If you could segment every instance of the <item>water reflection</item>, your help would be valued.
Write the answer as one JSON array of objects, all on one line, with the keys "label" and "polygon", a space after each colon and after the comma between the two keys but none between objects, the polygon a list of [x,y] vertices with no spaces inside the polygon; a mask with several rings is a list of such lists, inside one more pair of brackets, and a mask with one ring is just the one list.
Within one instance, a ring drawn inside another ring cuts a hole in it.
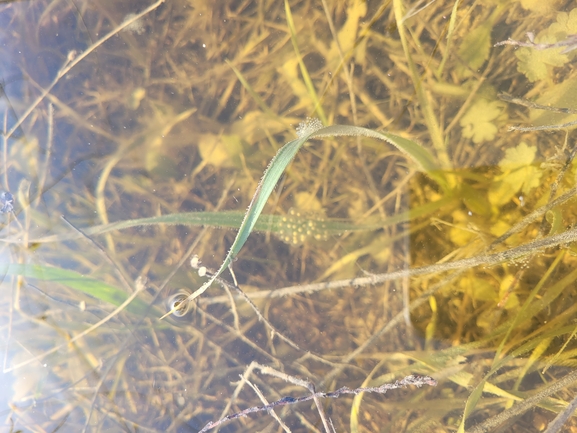
[{"label": "water reflection", "polygon": [[0,213],[9,213],[13,211],[14,198],[12,194],[8,192],[4,191],[3,191],[1,192],[0,193]]}]

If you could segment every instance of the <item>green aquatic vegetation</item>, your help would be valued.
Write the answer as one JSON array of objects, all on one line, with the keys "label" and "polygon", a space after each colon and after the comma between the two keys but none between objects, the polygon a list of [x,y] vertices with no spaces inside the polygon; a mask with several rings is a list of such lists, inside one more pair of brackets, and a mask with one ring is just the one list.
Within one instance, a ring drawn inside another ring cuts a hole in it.
[{"label": "green aquatic vegetation", "polygon": [[[433,110],[431,96],[425,91],[421,77],[418,71],[409,46],[407,31],[403,22],[405,12],[405,8],[401,0],[393,0],[393,10],[395,15],[395,19],[404,54],[405,54],[413,84],[424,118],[426,124],[439,162],[442,168],[446,170],[450,169],[452,165],[447,152],[445,140],[442,133],[437,116]],[[448,182],[452,183],[450,178]]]},{"label": "green aquatic vegetation", "polygon": [[[518,70],[526,76],[532,82],[548,78],[553,67],[562,67],[568,60],[567,55],[561,54],[562,48],[546,50],[535,50],[524,47],[518,50],[515,54],[519,61]],[[545,30],[544,34],[540,34],[535,38],[535,42],[544,44],[553,43],[558,41],[554,35],[550,35]]]},{"label": "green aquatic vegetation", "polygon": [[465,37],[459,49],[459,54],[471,69],[478,69],[487,59],[489,57],[491,45],[491,32],[493,29],[493,20],[489,20],[476,28]]},{"label": "green aquatic vegetation", "polygon": [[[395,146],[412,160],[422,170],[445,185],[444,178],[438,169],[434,159],[426,149],[413,141],[390,133],[373,131],[368,129],[354,126],[338,125],[323,127],[318,119],[309,119],[297,128],[298,138],[285,144],[271,161],[258,185],[233,244],[219,268],[203,285],[188,297],[187,303],[202,295],[212,284],[228,267],[240,251],[253,229],[264,207],[278,180],[301,147],[310,139],[337,136],[354,136],[375,138],[389,143]],[[166,313],[163,317],[173,313],[175,308]]]},{"label": "green aquatic vegetation", "polygon": [[[524,74],[532,82],[549,78],[551,73],[552,68],[564,66],[575,55],[570,50],[558,43],[567,39],[569,36],[577,33],[577,9],[573,9],[569,13],[565,12],[558,13],[556,21],[547,28],[538,33],[537,36],[530,34],[530,43],[534,44],[534,47],[523,47],[517,50],[515,54],[519,61],[518,70]],[[550,44],[549,48],[545,47]]]},{"label": "green aquatic vegetation", "polygon": [[[363,223],[356,223],[348,219],[328,218],[290,208],[288,215],[281,215],[261,214],[253,228],[254,232],[270,233],[291,244],[301,244],[308,240],[325,240],[329,237],[340,235],[347,232],[359,232],[372,231],[426,216],[450,204],[453,199],[448,194],[445,198],[415,207],[409,211],[388,217],[382,220],[373,217]],[[198,226],[220,228],[239,229],[244,219],[245,213],[237,211],[226,211],[214,212],[206,211],[204,212],[189,212],[179,213],[120,221],[83,228],[83,233],[90,236],[94,236],[120,230],[138,227],[155,226],[165,224],[169,225]],[[82,238],[83,234],[69,232],[65,234],[51,235],[32,239],[33,243],[49,243]],[[19,242],[16,240],[4,239],[4,242]],[[304,235],[303,239],[297,238]]]},{"label": "green aquatic vegetation", "polygon": [[480,98],[472,104],[460,121],[463,132],[463,136],[472,139],[474,143],[481,143],[485,141],[489,141],[494,140],[498,130],[497,120],[502,114],[504,106],[502,102],[498,101],[489,101],[483,98]]},{"label": "green aquatic vegetation", "polygon": [[[125,291],[96,279],[87,277],[77,272],[52,266],[20,264],[12,263],[13,264],[0,263],[0,275],[9,276],[19,276],[41,281],[50,282],[56,282],[77,291],[84,293],[109,304],[118,307],[127,301],[130,297]],[[154,307],[152,308],[147,302],[139,298],[136,298],[126,305],[126,310],[134,314],[142,316],[149,314],[154,314],[154,311],[159,311]]]},{"label": "green aquatic vegetation", "polygon": [[[475,17],[481,23],[465,35],[458,51],[459,55],[471,70],[478,70],[486,61],[490,57],[491,43],[491,36],[495,23],[500,17],[504,11],[504,3],[498,5],[492,11],[488,9],[482,12],[482,17]],[[470,71],[465,70],[463,75],[469,75]]]},{"label": "green aquatic vegetation", "polygon": [[503,173],[495,177],[488,194],[488,199],[493,206],[498,207],[505,205],[512,199],[514,195],[520,192],[525,195],[529,194],[532,190],[541,185],[542,170],[534,165],[537,150],[536,146],[529,146],[526,142],[522,142],[515,147],[505,150],[505,156],[498,164]]},{"label": "green aquatic vegetation", "polygon": [[[302,96],[306,95],[310,96],[315,108],[315,112],[326,125],[327,121],[327,118],[317,95],[317,93],[313,84],[309,73],[300,53],[298,42],[296,37],[297,33],[288,0],[284,0],[284,4],[287,24],[290,32],[291,40],[296,55],[296,59],[306,87],[306,92],[299,92]],[[290,64],[293,62],[289,62],[282,66],[288,76],[292,78],[291,82],[297,87],[300,83],[293,65]]]},{"label": "green aquatic vegetation", "polygon": [[[532,89],[517,71],[518,58],[490,45],[492,37],[517,37],[557,18],[551,2],[530,5],[548,11],[536,15],[520,9],[532,2],[363,2],[278,2],[266,0],[213,6],[210,2],[186,2],[183,9],[170,2],[88,54],[44,98],[54,105],[54,142],[50,147],[42,137],[49,116],[40,102],[20,127],[25,140],[5,151],[2,187],[14,193],[14,214],[6,215],[6,237],[2,239],[5,280],[2,299],[9,346],[22,352],[20,358],[4,358],[7,369],[26,361],[36,370],[35,355],[58,348],[46,358],[48,375],[34,394],[22,382],[29,369],[18,372],[19,395],[39,404],[33,410],[69,427],[50,407],[66,388],[78,423],[103,430],[133,423],[168,432],[178,431],[184,422],[197,431],[208,422],[251,412],[259,403],[248,387],[254,379],[246,365],[257,356],[329,393],[338,386],[371,388],[413,374],[435,377],[438,386],[395,395],[395,400],[368,395],[325,401],[337,431],[461,431],[498,423],[531,408],[518,426],[536,425],[531,417],[554,412],[573,399],[573,386],[556,388],[555,399],[543,399],[553,383],[574,366],[574,278],[575,172],[572,141],[559,133],[507,132],[507,123],[536,123],[533,110],[548,105],[572,107],[571,68],[555,68],[555,82],[544,80]],[[108,35],[115,24],[132,19],[126,8],[88,4],[81,11],[90,35]],[[294,405],[276,421],[295,430],[312,429],[325,404],[313,413],[307,405]],[[296,402],[295,386],[270,377],[256,381],[271,405]],[[323,143],[304,144],[306,134],[321,134],[323,126],[311,122],[299,128],[297,141],[287,137],[290,126],[309,115],[319,116],[325,124],[370,125],[370,129],[330,125]],[[54,3],[36,25],[43,36],[70,18],[68,3]],[[76,167],[61,146],[95,147],[99,155]],[[232,429],[255,430],[272,429],[266,414],[232,421]],[[30,100],[18,101],[17,114],[45,90],[26,81],[16,85]],[[218,271],[214,286],[192,303],[185,299]],[[14,403],[15,429],[27,423],[26,401]],[[505,102],[536,101],[521,108],[496,101],[496,89],[516,95]],[[572,13],[559,26],[556,49],[565,49],[573,42],[563,31]],[[165,322],[156,320],[166,311],[166,300],[183,317]],[[132,287],[139,275],[150,278],[146,293]],[[57,301],[87,299],[86,311]],[[56,158],[71,171],[58,183]],[[62,225],[61,212],[85,234]],[[204,266],[186,266],[192,254],[202,258]],[[371,138],[374,131],[385,131],[385,145]],[[31,35],[11,27],[11,39]],[[67,53],[67,47],[56,44],[49,52]],[[46,49],[31,56],[42,63]],[[260,184],[257,180],[278,151]],[[561,108],[556,115],[575,115]],[[105,325],[93,327],[112,313]]]}]

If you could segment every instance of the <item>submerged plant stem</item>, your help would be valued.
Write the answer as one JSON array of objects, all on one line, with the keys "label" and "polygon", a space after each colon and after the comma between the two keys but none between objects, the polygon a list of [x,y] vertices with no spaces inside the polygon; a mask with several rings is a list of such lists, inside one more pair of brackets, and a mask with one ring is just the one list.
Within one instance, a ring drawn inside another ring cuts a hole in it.
[{"label": "submerged plant stem", "polygon": [[[221,265],[212,277],[188,297],[186,301],[190,302],[202,295],[227,268],[240,251],[251,233],[279,179],[302,146],[309,140],[315,138],[345,136],[366,137],[379,139],[393,145],[403,152],[405,156],[417,164],[420,169],[436,180],[439,185],[446,187],[447,183],[442,173],[438,171],[438,167],[433,157],[425,148],[413,141],[387,132],[379,132],[360,127],[347,125],[334,125],[322,128],[309,119],[304,127],[298,132],[298,138],[287,143],[278,151],[271,161],[258,185],[249,205],[236,237],[230,249]],[[177,307],[173,308],[160,318],[160,320],[175,312]]]},{"label": "submerged plant stem", "polygon": [[[356,395],[367,392],[385,394],[387,391],[412,386],[420,387],[425,385],[436,386],[437,382],[434,378],[427,376],[422,376],[410,375],[399,381],[391,383],[385,383],[376,387],[363,387],[352,389],[345,386],[338,389],[332,392],[314,392],[314,387],[301,380],[296,380],[298,384],[312,390],[312,394],[301,397],[293,397],[287,396],[267,405],[258,407],[252,407],[231,415],[226,416],[218,421],[208,423],[199,433],[202,433],[217,427],[230,420],[245,417],[250,414],[262,411],[269,411],[276,407],[315,400],[316,403],[319,398],[337,398],[345,394],[351,394]],[[271,374],[272,369],[263,369],[263,373]],[[291,378],[292,383],[296,378]],[[290,376],[286,375],[287,379]],[[318,405],[319,409],[322,406]]]},{"label": "submerged plant stem", "polygon": [[529,410],[539,404],[544,399],[560,391],[574,382],[577,381],[577,371],[570,373],[558,381],[546,387],[535,395],[515,405],[511,408],[489,419],[469,430],[468,433],[482,433],[490,431],[512,417],[517,416]]},{"label": "submerged plant stem", "polygon": [[441,273],[446,271],[464,269],[479,266],[491,266],[517,259],[544,249],[577,241],[577,227],[560,234],[540,239],[514,248],[491,254],[484,253],[470,258],[450,262],[431,265],[364,277],[305,285],[292,286],[280,289],[255,292],[247,294],[251,299],[262,298],[276,298],[296,294],[311,293],[324,290],[338,289],[348,287],[361,287],[404,278]]}]

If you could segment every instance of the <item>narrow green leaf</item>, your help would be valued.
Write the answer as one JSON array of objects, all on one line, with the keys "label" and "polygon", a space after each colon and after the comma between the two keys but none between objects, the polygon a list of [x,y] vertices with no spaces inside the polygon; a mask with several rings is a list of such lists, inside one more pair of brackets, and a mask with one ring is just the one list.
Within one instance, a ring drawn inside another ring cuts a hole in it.
[{"label": "narrow green leaf", "polygon": [[[379,229],[426,216],[446,206],[457,203],[452,195],[445,195],[441,199],[418,206],[407,211],[392,215],[384,219],[376,218],[369,218],[363,223],[356,223],[348,219],[318,218],[307,216],[289,216],[266,214],[260,215],[253,229],[254,231],[270,233],[285,237],[287,233],[287,222],[294,226],[295,224],[310,227],[311,220],[319,226],[319,232],[323,237],[340,235],[346,232],[374,231]],[[237,211],[207,212],[186,212],[126,220],[83,228],[82,231],[89,236],[94,236],[130,228],[163,224],[238,229],[243,221],[245,213]],[[68,232],[63,234],[57,234],[29,240],[33,243],[46,243],[67,241],[82,238],[83,234],[76,232]],[[4,239],[0,242],[16,242],[9,239]]]},{"label": "narrow green leaf", "polygon": [[452,46],[453,39],[453,35],[456,25],[458,14],[458,9],[462,0],[456,0],[453,5],[447,33],[447,45],[441,62],[435,73],[437,79],[440,79],[444,70],[445,65],[449,55],[453,53]]},{"label": "narrow green leaf", "polygon": [[[240,251],[254,227],[268,199],[279,179],[302,145],[312,138],[318,138],[334,136],[362,136],[380,139],[394,145],[415,162],[422,171],[433,173],[437,167],[433,158],[428,151],[413,141],[388,133],[377,132],[362,127],[342,125],[336,125],[325,127],[316,119],[310,119],[297,128],[298,138],[289,142],[282,147],[272,159],[257,187],[235,239],[222,264],[212,277],[188,297],[186,301],[191,301],[203,294],[231,263]],[[174,308],[165,314],[161,319],[173,313]]]},{"label": "narrow green leaf", "polygon": [[[121,305],[129,296],[127,293],[98,280],[83,276],[82,274],[69,270],[54,267],[38,265],[18,264],[0,263],[0,275],[20,276],[45,281],[54,281],[87,294],[95,298],[115,306]],[[136,298],[126,308],[129,312],[140,315],[145,315],[149,309],[149,305],[141,299]],[[151,308],[150,311],[154,313],[156,310]]]},{"label": "narrow green leaf", "polygon": [[[393,9],[395,16],[399,37],[408,65],[411,77],[423,116],[439,161],[444,169],[450,169],[452,165],[446,149],[445,140],[438,121],[433,110],[430,100],[430,95],[426,92],[422,83],[422,78],[412,57],[406,32],[407,32],[403,18],[405,14],[404,5],[402,0],[393,0]],[[449,178],[454,185],[454,179]]]},{"label": "narrow green leaf", "polygon": [[289,29],[294,50],[299,62],[299,67],[308,92],[315,105],[315,112],[320,118],[323,123],[327,123],[327,119],[315,89],[305,64],[302,59],[296,37],[296,30],[288,0],[285,0],[285,10],[287,22]]},{"label": "narrow green leaf", "polygon": [[238,69],[226,58],[225,61],[231,68],[243,86],[248,92],[263,111],[269,115],[274,118],[278,118],[270,109],[258,94],[254,90]]},{"label": "narrow green leaf", "polygon": [[458,429],[458,433],[465,433],[465,423],[470,414],[472,413],[482,395],[485,385],[486,381],[484,378],[473,390],[466,402],[464,413],[462,418]]},{"label": "narrow green leaf", "polygon": [[[152,217],[127,220],[94,226],[83,229],[84,233],[91,236],[103,234],[108,232],[136,227],[164,224],[238,229],[244,218],[245,213],[236,211],[225,211],[223,212],[193,212],[170,214]],[[431,202],[407,212],[397,214],[383,220],[377,219],[371,219],[365,223],[358,224],[346,219],[317,219],[313,217],[301,216],[290,216],[290,224],[297,222],[304,224],[311,221],[317,221],[322,223],[322,231],[327,235],[337,235],[348,232],[368,231],[390,226],[432,212],[448,202],[445,198],[433,203],[434,205],[431,209]],[[282,215],[261,214],[254,227],[253,231],[281,234],[286,233],[286,217]],[[83,234],[75,233],[52,235],[32,240],[32,242],[41,243],[57,242],[81,238]]]}]

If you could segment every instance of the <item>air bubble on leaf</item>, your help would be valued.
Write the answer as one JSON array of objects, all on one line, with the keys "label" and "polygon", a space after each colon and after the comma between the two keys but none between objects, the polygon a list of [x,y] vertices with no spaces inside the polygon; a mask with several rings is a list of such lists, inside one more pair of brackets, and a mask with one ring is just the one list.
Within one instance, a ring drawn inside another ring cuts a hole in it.
[{"label": "air bubble on leaf", "polygon": [[296,129],[297,137],[302,138],[323,128],[322,122],[317,118],[312,118],[308,117],[305,121],[300,123]]},{"label": "air bubble on leaf", "polygon": [[188,300],[189,293],[183,290],[181,290],[169,297],[167,301],[167,306],[170,310],[175,309],[173,313],[174,317],[182,317],[186,315],[190,309],[191,304]]}]

